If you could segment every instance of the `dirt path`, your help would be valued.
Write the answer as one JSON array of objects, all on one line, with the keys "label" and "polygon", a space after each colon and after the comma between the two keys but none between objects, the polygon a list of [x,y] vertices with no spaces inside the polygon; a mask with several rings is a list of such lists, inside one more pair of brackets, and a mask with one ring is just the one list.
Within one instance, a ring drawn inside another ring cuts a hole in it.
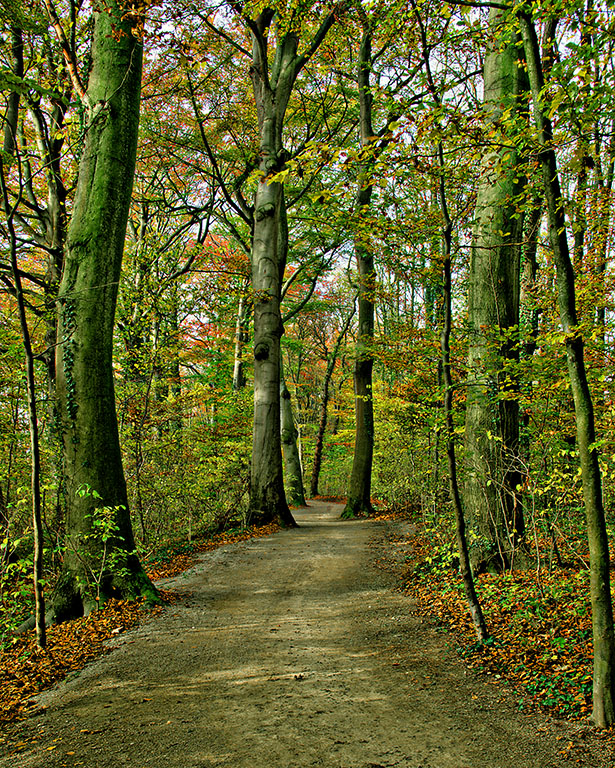
[{"label": "dirt path", "polygon": [[300,529],[229,546],[203,555],[199,565],[165,585],[185,593],[185,598],[142,627],[119,638],[116,649],[38,700],[47,709],[27,719],[14,735],[30,744],[22,753],[0,756],[0,768],[211,768],[309,768],[558,768],[611,765],[576,750],[566,756],[562,753],[575,727],[557,723],[539,731],[540,720],[516,713],[513,696],[466,673],[457,656],[434,627],[411,615],[410,599],[394,591],[395,575],[373,564],[389,533],[403,523],[340,522],[338,504],[313,503],[296,514]]}]

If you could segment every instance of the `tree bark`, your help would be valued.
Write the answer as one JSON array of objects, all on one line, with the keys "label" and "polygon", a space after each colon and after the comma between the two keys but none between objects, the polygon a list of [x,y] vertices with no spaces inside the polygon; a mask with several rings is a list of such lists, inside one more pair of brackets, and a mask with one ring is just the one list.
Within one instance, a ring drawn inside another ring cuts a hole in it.
[{"label": "tree bark", "polygon": [[[254,413],[249,520],[263,524],[276,519],[283,526],[295,526],[284,492],[280,424],[280,341],[283,330],[280,310],[282,278],[285,266],[285,253],[281,253],[280,222],[283,202],[283,189],[281,183],[271,181],[271,176],[281,170],[282,153],[281,138],[281,120],[277,114],[281,104],[268,90],[264,95],[255,84],[258,112],[264,115],[261,122],[261,178],[256,192],[252,255],[252,282],[254,294]],[[279,123],[279,136],[274,128]]]},{"label": "tree bark", "polygon": [[575,408],[577,444],[579,452],[590,556],[590,594],[591,598],[594,660],[593,665],[593,706],[592,719],[597,726],[605,728],[615,723],[615,640],[610,582],[610,558],[602,495],[601,476],[595,439],[594,410],[584,362],[584,341],[578,325],[574,273],[568,245],[568,235],[553,139],[553,135],[548,106],[544,101],[544,79],[537,37],[533,21],[529,15],[520,14],[519,18],[534,107],[534,114],[540,149],[540,163],[548,215],[549,237],[555,263],[560,317],[565,339],[568,372]]},{"label": "tree bark", "polygon": [[64,469],[67,498],[66,543],[63,573],[54,597],[55,619],[61,620],[89,612],[111,595],[125,598],[143,595],[156,600],[157,593],[137,558],[129,513],[116,418],[112,358],[114,317],[136,156],[143,46],[117,1],[95,6],[91,72],[87,92],[88,118],[74,205],[67,236],[64,270],[58,296],[57,388],[64,452]]},{"label": "tree bark", "polygon": [[504,13],[499,9],[491,9],[489,26],[492,39],[485,60],[484,85],[484,107],[488,145],[482,163],[476,209],[474,241],[471,253],[469,279],[469,340],[465,451],[467,470],[464,499],[469,515],[471,557],[475,570],[499,570],[514,566],[524,533],[524,521],[521,499],[517,488],[520,482],[519,452],[519,408],[514,367],[518,357],[515,334],[519,323],[520,250],[522,238],[522,220],[517,211],[514,198],[520,192],[517,151],[500,127],[506,108],[515,113],[520,78],[514,45],[503,37]]}]

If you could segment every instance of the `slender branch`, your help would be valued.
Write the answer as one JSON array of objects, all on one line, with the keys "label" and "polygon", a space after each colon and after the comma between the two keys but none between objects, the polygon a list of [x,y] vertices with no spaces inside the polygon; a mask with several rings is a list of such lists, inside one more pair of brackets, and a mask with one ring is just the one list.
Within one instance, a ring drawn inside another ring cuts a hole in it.
[{"label": "slender branch", "polygon": [[86,90],[82,82],[78,72],[78,64],[74,48],[70,44],[66,37],[52,0],[43,0],[52,26],[55,32],[62,51],[68,72],[74,88],[82,101],[87,105],[88,101]]},{"label": "slender branch", "polygon": [[227,187],[214,154],[205,133],[203,122],[201,118],[192,81],[189,75],[187,75],[187,80],[190,97],[190,99],[198,126],[200,137],[213,169],[215,178],[226,200],[235,212],[248,223],[250,221],[241,207],[233,199]]},{"label": "slender branch", "polygon": [[345,0],[339,3],[325,19],[315,34],[310,44],[305,52],[296,58],[295,65],[295,78],[301,70],[313,56],[320,46],[329,31],[341,13],[347,9],[349,3]]},{"label": "slender branch", "polygon": [[241,53],[251,59],[251,52],[242,46],[230,36],[226,34],[223,30],[213,24],[208,17],[200,17],[206,26],[217,35],[223,39]]},{"label": "slender branch", "polygon": [[284,315],[281,319],[283,325],[300,312],[307,304],[313,295],[318,279],[318,274],[312,280],[308,292],[304,298]]}]

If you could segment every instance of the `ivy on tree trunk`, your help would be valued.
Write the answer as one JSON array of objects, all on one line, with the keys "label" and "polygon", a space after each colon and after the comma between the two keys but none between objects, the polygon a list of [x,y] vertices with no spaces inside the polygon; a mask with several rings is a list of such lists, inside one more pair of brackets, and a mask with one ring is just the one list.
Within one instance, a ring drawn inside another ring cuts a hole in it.
[{"label": "ivy on tree trunk", "polygon": [[125,598],[145,595],[154,600],[157,594],[136,556],[122,463],[115,406],[112,354],[115,311],[135,164],[139,116],[142,63],[142,44],[130,20],[116,1],[95,6],[91,73],[84,97],[88,115],[74,205],[67,236],[64,268],[58,296],[57,392],[63,445],[66,498],[66,543],[63,572],[54,597],[55,618],[59,620],[86,613],[111,596]]}]

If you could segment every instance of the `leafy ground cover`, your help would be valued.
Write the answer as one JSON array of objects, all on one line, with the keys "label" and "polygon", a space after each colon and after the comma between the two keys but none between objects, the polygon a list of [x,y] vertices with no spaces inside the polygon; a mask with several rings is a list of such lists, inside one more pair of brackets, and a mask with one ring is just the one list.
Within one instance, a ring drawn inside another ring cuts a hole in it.
[{"label": "leafy ground cover", "polygon": [[412,540],[412,557],[403,579],[403,588],[417,598],[419,615],[434,617],[455,639],[458,651],[469,665],[494,681],[508,681],[519,694],[518,708],[539,707],[556,716],[572,720],[586,719],[591,712],[592,684],[592,652],[591,611],[589,601],[589,573],[582,565],[572,564],[541,572],[535,569],[515,571],[499,575],[482,574],[477,580],[477,589],[492,637],[485,645],[478,644],[470,619],[460,577],[451,553],[434,558],[433,541],[417,519],[418,533]]},{"label": "leafy ground cover", "polygon": [[[158,613],[161,607],[146,607],[142,602],[110,600],[99,610],[86,617],[49,628],[46,649],[37,648],[35,635],[33,631],[4,642],[0,658],[0,724],[15,720],[27,714],[31,697],[48,688],[101,654],[107,649],[106,641]],[[275,524],[257,528],[230,530],[176,549],[162,550],[148,562],[146,567],[151,578],[156,580],[173,576],[189,568],[201,553],[230,543],[269,535],[278,529]],[[161,595],[165,603],[173,602],[173,593],[162,590]]]}]

